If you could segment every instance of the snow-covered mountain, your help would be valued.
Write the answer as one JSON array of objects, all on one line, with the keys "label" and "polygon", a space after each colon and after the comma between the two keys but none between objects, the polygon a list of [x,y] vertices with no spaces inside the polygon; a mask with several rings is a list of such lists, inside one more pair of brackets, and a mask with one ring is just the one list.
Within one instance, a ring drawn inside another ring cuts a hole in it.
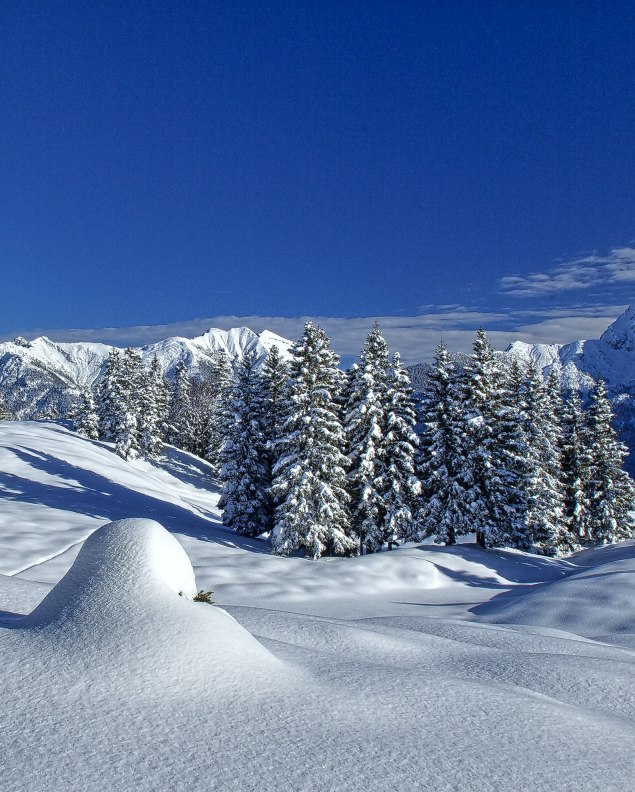
[{"label": "snow-covered mountain", "polygon": [[635,305],[632,305],[611,324],[599,339],[575,341],[568,344],[529,344],[522,342],[515,342],[505,351],[525,361],[531,360],[547,373],[554,365],[560,367],[566,380],[576,382],[584,389],[590,387],[594,381],[601,377],[614,395],[635,393]]},{"label": "snow-covered mountain", "polygon": [[631,472],[635,471],[635,305],[631,305],[609,326],[599,339],[574,341],[568,344],[530,344],[514,341],[503,354],[516,357],[524,361],[532,360],[546,374],[555,366],[561,370],[564,381],[580,389],[584,395],[599,377],[604,380],[616,414],[616,426],[622,439],[631,451],[627,466]]},{"label": "snow-covered mountain", "polygon": [[[81,387],[93,384],[100,375],[112,346],[96,343],[59,343],[42,336],[29,341],[19,338],[12,342],[0,343],[0,393],[9,409],[21,418],[41,416],[56,412],[65,415]],[[246,327],[227,330],[212,328],[202,335],[192,339],[173,337],[139,348],[143,359],[147,364],[156,355],[164,372],[170,377],[179,362],[183,362],[193,375],[203,375],[218,356],[225,356],[233,365],[245,354],[255,355],[258,364],[263,362],[272,346],[277,345],[284,357],[288,355],[292,342],[267,330],[259,334]]]}]

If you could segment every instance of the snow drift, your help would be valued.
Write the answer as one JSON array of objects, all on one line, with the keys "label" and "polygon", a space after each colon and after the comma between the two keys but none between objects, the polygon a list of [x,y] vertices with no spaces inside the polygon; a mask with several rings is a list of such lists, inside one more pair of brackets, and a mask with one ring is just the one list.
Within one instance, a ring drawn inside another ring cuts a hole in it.
[{"label": "snow drift", "polygon": [[197,591],[194,571],[187,555],[177,540],[157,522],[146,519],[122,519],[101,527],[86,540],[70,570],[30,614],[12,624],[13,628],[37,635],[39,640],[49,640],[52,653],[70,649],[76,657],[87,659],[104,673],[125,671],[145,680],[149,686],[175,690],[174,679],[207,688],[210,680],[210,663],[214,664],[214,683],[219,689],[228,681],[244,676],[252,679],[280,663],[223,609],[191,601]]}]

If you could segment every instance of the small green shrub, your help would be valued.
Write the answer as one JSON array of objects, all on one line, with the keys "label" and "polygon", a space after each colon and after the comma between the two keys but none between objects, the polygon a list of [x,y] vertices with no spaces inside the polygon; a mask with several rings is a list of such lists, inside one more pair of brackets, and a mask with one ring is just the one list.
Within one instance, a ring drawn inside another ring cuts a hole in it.
[{"label": "small green shrub", "polygon": [[193,599],[194,602],[203,602],[209,604],[213,604],[213,600],[211,598],[213,591],[206,591],[201,589]]}]

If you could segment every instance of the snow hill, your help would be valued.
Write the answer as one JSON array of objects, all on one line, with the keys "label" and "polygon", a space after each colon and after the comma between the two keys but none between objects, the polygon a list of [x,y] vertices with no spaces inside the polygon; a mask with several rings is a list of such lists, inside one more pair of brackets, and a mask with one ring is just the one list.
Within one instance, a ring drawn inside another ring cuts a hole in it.
[{"label": "snow hill", "polygon": [[[100,375],[112,346],[95,343],[57,343],[43,336],[29,341],[19,338],[12,342],[0,343],[0,392],[8,408],[20,417],[26,418],[45,415],[52,410],[59,411],[63,417],[81,388],[93,384]],[[254,354],[258,363],[263,362],[273,345],[277,345],[282,355],[288,355],[292,342],[267,330],[258,335],[246,326],[229,330],[211,329],[202,335],[193,339],[174,337],[139,348],[143,359],[148,364],[156,354],[164,373],[170,376],[179,363],[183,362],[192,374],[204,374],[218,355],[225,356],[233,364],[246,354]]]},{"label": "snow hill", "polygon": [[[484,551],[469,542],[450,549],[422,544],[363,558],[310,560],[270,556],[267,541],[237,537],[219,523],[218,494],[206,462],[171,448],[160,463],[124,462],[107,444],[87,441],[53,422],[0,422],[0,789],[10,792],[228,790],[474,791],[631,790],[633,778],[632,746],[635,735],[635,601],[630,590],[635,573],[635,543],[590,550],[560,561],[506,550]],[[197,588],[213,588],[215,606],[189,600]]]}]

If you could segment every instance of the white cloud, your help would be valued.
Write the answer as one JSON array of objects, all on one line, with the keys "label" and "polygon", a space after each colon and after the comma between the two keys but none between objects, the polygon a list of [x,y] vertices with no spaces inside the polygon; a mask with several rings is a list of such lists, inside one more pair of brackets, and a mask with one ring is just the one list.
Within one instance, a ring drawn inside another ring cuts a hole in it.
[{"label": "white cloud", "polygon": [[629,246],[620,248],[613,248],[607,256],[589,255],[560,263],[543,273],[533,273],[527,276],[507,276],[499,280],[499,285],[504,292],[515,297],[529,297],[542,296],[567,291],[587,289],[593,287],[635,280],[635,248]]},{"label": "white cloud", "polygon": [[390,348],[401,353],[404,363],[409,364],[431,359],[441,336],[451,351],[470,351],[476,328],[485,327],[495,348],[504,350],[512,341],[520,340],[532,343],[564,343],[585,338],[597,338],[625,307],[621,304],[594,307],[554,308],[538,312],[519,311],[512,314],[479,311],[453,305],[451,310],[433,310],[414,316],[357,317],[353,318],[329,317],[221,316],[162,325],[119,328],[44,330],[14,333],[7,338],[20,334],[32,339],[35,335],[46,335],[56,341],[93,341],[119,345],[144,345],[172,336],[196,337],[212,327],[226,329],[244,325],[257,332],[267,329],[290,339],[298,338],[307,319],[322,325],[331,338],[333,347],[348,363],[358,355],[374,321],[378,319]]}]

